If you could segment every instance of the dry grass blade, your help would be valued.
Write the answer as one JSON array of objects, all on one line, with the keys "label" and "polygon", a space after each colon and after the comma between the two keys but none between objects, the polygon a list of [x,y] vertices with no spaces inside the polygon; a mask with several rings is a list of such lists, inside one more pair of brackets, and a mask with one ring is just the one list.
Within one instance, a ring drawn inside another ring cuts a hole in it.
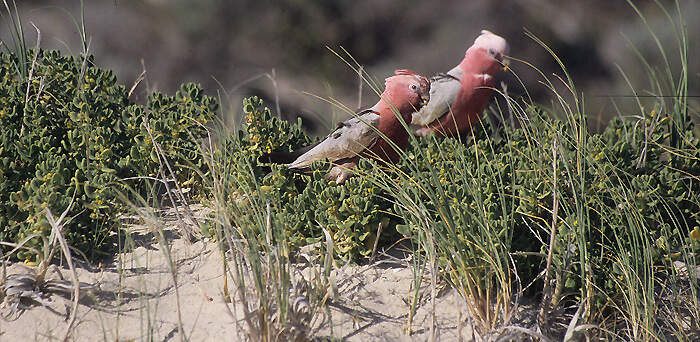
[{"label": "dry grass blade", "polygon": [[578,324],[580,318],[585,315],[585,304],[586,300],[582,300],[577,310],[573,316],[567,328],[563,341],[566,342],[573,341],[576,332],[578,327],[580,327]]},{"label": "dry grass blade", "polygon": [[372,250],[371,255],[369,259],[370,264],[374,263],[374,261],[376,257],[376,253],[383,227],[389,223],[385,223],[385,221],[380,221],[378,225],[377,230],[375,241],[374,241]]},{"label": "dry grass blade", "polygon": [[554,245],[556,237],[556,231],[558,215],[559,201],[557,195],[557,145],[558,141],[556,137],[552,140],[552,153],[553,159],[552,163],[553,173],[553,200],[552,219],[549,244],[549,247],[545,269],[543,295],[540,311],[538,315],[538,323],[545,328],[548,324],[548,319],[551,303],[554,299],[551,292],[550,276],[552,263],[552,258],[555,246]]},{"label": "dry grass blade", "polygon": [[[40,49],[41,37],[41,32],[32,22],[32,26],[36,29],[37,33],[37,40],[35,49],[35,53],[33,59],[29,73],[27,82],[27,86],[25,99],[25,103],[29,103],[29,97],[32,81],[33,76]],[[25,130],[25,125],[23,121],[22,124],[19,137],[22,137]],[[24,112],[24,116],[27,116],[27,108],[25,105]]]},{"label": "dry grass blade", "polygon": [[[1,246],[0,249],[0,260],[2,263],[2,269],[0,279],[0,284],[5,284],[7,279],[6,277],[7,273],[7,263],[5,259],[5,256],[3,252]],[[0,301],[1,303],[4,299],[4,293],[0,292]]]},{"label": "dry grass blade", "polygon": [[[431,281],[430,288],[431,294],[430,325],[430,336],[429,340],[433,342],[437,340],[439,332],[437,331],[438,325],[436,314],[436,298],[438,294],[437,286],[439,267],[435,247],[427,248],[430,267],[430,277]],[[427,237],[427,242],[432,246],[437,246],[431,229],[426,229]]]},{"label": "dry grass blade", "polygon": [[145,69],[144,69],[134,82],[128,93],[127,98],[131,98],[131,96],[140,83],[145,79],[146,71]]},{"label": "dry grass blade", "polygon": [[270,74],[265,74],[268,79],[270,80],[275,91],[275,103],[278,120],[282,118],[282,115],[279,100],[279,87],[277,83],[276,71],[273,67]]},{"label": "dry grass blade", "polygon": [[361,66],[358,69],[358,100],[357,109],[358,111],[362,109],[362,103],[363,81],[363,76],[364,68],[365,67]]},{"label": "dry grass blade", "polygon": [[71,275],[73,280],[73,306],[70,313],[70,317],[67,324],[67,330],[62,341],[68,341],[69,338],[72,332],[72,328],[75,322],[80,295],[80,284],[76,270],[73,264],[70,250],[62,232],[63,228],[63,221],[66,215],[72,206],[72,201],[70,206],[66,209],[58,220],[56,220],[50,210],[46,209],[46,216],[52,228],[52,233],[59,242],[62,251],[69,267],[71,271]]}]

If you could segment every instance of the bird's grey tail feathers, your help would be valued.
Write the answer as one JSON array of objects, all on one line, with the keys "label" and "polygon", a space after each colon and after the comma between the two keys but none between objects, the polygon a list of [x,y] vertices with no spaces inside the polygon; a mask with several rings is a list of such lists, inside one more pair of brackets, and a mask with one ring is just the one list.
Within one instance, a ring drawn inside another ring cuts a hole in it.
[{"label": "bird's grey tail feathers", "polygon": [[277,151],[266,154],[259,157],[258,161],[261,163],[289,164],[295,160],[300,156],[307,152],[320,143],[318,142],[291,152],[287,151]]}]

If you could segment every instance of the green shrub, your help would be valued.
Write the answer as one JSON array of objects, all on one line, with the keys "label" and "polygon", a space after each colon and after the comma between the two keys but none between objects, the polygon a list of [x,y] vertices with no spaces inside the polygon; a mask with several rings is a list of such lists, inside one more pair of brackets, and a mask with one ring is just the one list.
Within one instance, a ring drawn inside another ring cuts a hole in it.
[{"label": "green shrub", "polygon": [[[241,131],[225,140],[216,157],[224,175],[222,187],[233,214],[234,226],[244,229],[250,221],[259,218],[259,211],[269,204],[272,208],[273,224],[283,225],[292,248],[324,240],[322,229],[326,229],[333,239],[336,255],[357,260],[359,256],[367,256],[372,250],[379,223],[386,225],[390,215],[389,211],[391,204],[377,187],[361,177],[352,178],[342,185],[327,181],[324,177],[330,166],[322,163],[314,164],[311,176],[293,173],[281,166],[270,166],[258,164],[258,156],[274,151],[292,151],[309,144],[313,141],[302,131],[300,122],[290,124],[275,118],[256,96],[244,100],[245,125]],[[370,161],[360,163],[359,172],[372,172],[375,165]]]},{"label": "green shrub", "polygon": [[[166,165],[162,165],[154,148],[152,139],[158,142],[170,166],[174,168],[175,179],[182,185],[196,191],[198,196],[203,194],[198,172],[204,169],[200,140],[208,137],[206,127],[213,119],[218,106],[214,98],[204,95],[202,88],[198,85],[190,83],[181,86],[174,96],[168,96],[156,91],[148,96],[146,106],[132,105],[125,109],[124,121],[130,133],[132,143],[128,152],[127,159],[134,162],[131,172],[134,176],[144,176],[169,179],[172,177]],[[149,187],[152,182],[140,181],[139,194],[144,192],[143,186]],[[144,128],[147,121],[150,132]]]},{"label": "green shrub", "polygon": [[[204,137],[204,130],[196,121],[204,124],[212,119],[216,105],[212,99],[204,96],[199,86],[187,85],[173,98],[154,93],[146,106],[130,105],[125,87],[119,84],[112,72],[94,66],[94,60],[64,55],[56,51],[40,50],[34,68],[30,82],[19,75],[16,66],[19,61],[14,54],[4,53],[0,54],[0,126],[3,132],[0,148],[0,202],[5,203],[0,209],[0,241],[16,242],[34,235],[25,245],[32,248],[41,245],[40,235],[47,237],[51,229],[43,213],[46,208],[59,215],[73,202],[64,231],[70,245],[91,256],[113,247],[110,237],[118,225],[117,214],[121,209],[116,190],[127,192],[123,185],[130,184],[145,196],[143,182],[121,183],[124,178],[148,175],[157,176],[158,168],[152,157],[153,146],[141,124],[146,113],[154,136],[174,164],[183,164],[187,161],[196,166],[202,162],[195,141]],[[35,254],[23,248],[16,256],[27,261]],[[181,171],[177,171],[181,181],[193,179],[194,172]],[[192,138],[184,133],[188,131],[192,133]],[[33,57],[34,50],[26,53]]]}]

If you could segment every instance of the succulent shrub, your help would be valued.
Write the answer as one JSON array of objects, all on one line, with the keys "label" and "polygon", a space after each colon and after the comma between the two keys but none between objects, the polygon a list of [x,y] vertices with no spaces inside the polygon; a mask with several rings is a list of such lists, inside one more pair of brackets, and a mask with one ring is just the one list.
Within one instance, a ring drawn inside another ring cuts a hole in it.
[{"label": "succulent shrub", "polygon": [[[0,118],[3,129],[2,156],[2,202],[6,204],[0,219],[3,229],[0,240],[18,242],[32,234],[48,236],[50,227],[43,214],[44,208],[60,214],[74,201],[74,205],[68,216],[72,218],[64,234],[73,246],[84,251],[104,248],[110,232],[114,227],[116,220],[110,201],[112,195],[106,186],[125,174],[129,167],[121,159],[129,140],[121,117],[123,108],[128,104],[125,88],[117,83],[112,72],[89,66],[94,62],[91,58],[85,61],[80,58],[62,55],[56,51],[39,51],[31,80],[24,80],[15,71],[14,65],[19,62],[13,54],[3,53],[0,57],[2,80],[1,89],[4,115]],[[38,237],[29,241],[28,246],[35,247],[42,242]],[[27,259],[32,254],[23,250],[18,253],[20,259]]]},{"label": "succulent shrub", "polygon": [[[247,222],[257,219],[260,209],[270,204],[273,224],[279,224],[285,227],[288,241],[294,248],[324,240],[324,228],[333,240],[336,255],[344,259],[351,258],[356,260],[372,252],[379,224],[386,226],[389,220],[391,204],[377,187],[363,177],[354,177],[342,185],[327,181],[324,177],[330,166],[321,162],[314,164],[309,175],[294,173],[279,165],[259,164],[258,157],[273,151],[292,151],[313,142],[301,129],[301,121],[293,124],[277,119],[258,97],[244,99],[243,107],[245,123],[241,131],[227,138],[216,153],[218,164],[224,172],[222,187],[237,227],[245,228]],[[369,161],[360,163],[359,172],[373,172],[375,165]]]},{"label": "succulent shrub", "polygon": [[[189,83],[181,86],[174,96],[169,96],[159,92],[148,95],[146,106],[132,105],[125,109],[124,120],[130,132],[131,142],[127,158],[135,162],[131,171],[133,175],[169,179],[173,178],[182,186],[195,190],[196,195],[202,195],[201,179],[198,171],[205,169],[201,149],[201,140],[208,137],[207,127],[214,120],[214,114],[218,109],[218,105],[214,98],[205,95],[200,85]],[[144,187],[149,188],[154,184],[148,181],[135,182],[140,194],[144,192]],[[159,144],[165,158],[159,157],[153,140]],[[174,170],[172,175],[167,164]],[[156,183],[161,189],[164,185]]]},{"label": "succulent shrub", "polygon": [[[196,166],[201,159],[195,144],[204,135],[202,125],[213,118],[214,101],[203,95],[200,87],[193,85],[184,86],[174,98],[154,93],[146,106],[129,104],[127,88],[118,83],[113,73],[95,66],[93,57],[86,58],[62,55],[59,51],[39,50],[30,79],[18,74],[18,58],[12,53],[0,53],[0,126],[3,132],[0,144],[0,224],[0,240],[17,243],[27,239],[25,247],[41,246],[41,236],[48,237],[50,227],[44,215],[45,208],[59,215],[72,204],[63,233],[71,245],[91,257],[108,250],[114,245],[110,239],[118,225],[117,214],[121,209],[117,190],[126,194],[125,184],[141,189],[137,184],[124,183],[121,179],[158,174],[152,156],[153,146],[142,124],[144,117],[148,118],[154,136],[175,165],[185,164],[185,160]],[[22,249],[15,256],[27,261],[35,255],[31,250]],[[192,179],[195,172],[177,171],[181,181]],[[34,50],[26,52],[34,57]],[[184,135],[187,130],[193,135]]]}]

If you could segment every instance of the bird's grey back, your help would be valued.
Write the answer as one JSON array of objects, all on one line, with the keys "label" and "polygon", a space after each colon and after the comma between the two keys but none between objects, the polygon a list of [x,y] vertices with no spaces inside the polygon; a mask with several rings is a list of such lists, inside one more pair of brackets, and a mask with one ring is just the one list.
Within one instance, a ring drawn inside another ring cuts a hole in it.
[{"label": "bird's grey back", "polygon": [[359,116],[351,118],[339,124],[339,127],[313,148],[299,157],[287,166],[292,169],[296,169],[309,168],[314,161],[326,159],[333,161],[348,158],[355,157],[374,142],[379,136],[378,129],[380,116],[374,112],[370,111]]},{"label": "bird's grey back", "polygon": [[417,112],[413,114],[411,124],[419,126],[425,126],[439,118],[448,111],[461,87],[460,81],[463,73],[463,71],[458,65],[443,75],[437,75],[431,80],[430,101]]}]

